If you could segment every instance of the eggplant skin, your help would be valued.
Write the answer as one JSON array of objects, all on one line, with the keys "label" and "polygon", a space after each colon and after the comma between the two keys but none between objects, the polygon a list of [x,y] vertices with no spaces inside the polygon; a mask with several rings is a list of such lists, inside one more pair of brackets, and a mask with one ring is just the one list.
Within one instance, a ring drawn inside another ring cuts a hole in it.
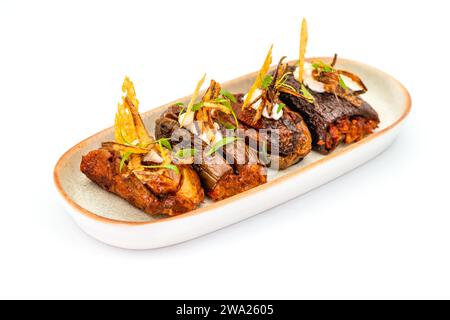
[{"label": "eggplant skin", "polygon": [[154,193],[133,174],[127,174],[119,173],[120,161],[120,154],[103,149],[99,149],[90,152],[82,158],[80,169],[89,179],[104,189],[124,199],[137,208],[142,210],[150,215],[159,215],[163,214],[173,216],[185,213],[198,207],[204,201],[204,193],[197,175],[189,166],[178,166],[182,176],[179,188],[175,193],[159,194]]},{"label": "eggplant skin", "polygon": [[[205,190],[207,196],[216,201],[222,200],[246,191],[258,186],[267,182],[267,170],[262,164],[255,162],[240,164],[235,163],[237,159],[245,159],[249,162],[257,158],[245,144],[240,148],[231,148],[231,144],[224,147],[224,153],[230,152],[238,152],[230,157],[233,163],[228,163],[222,156],[217,153],[209,157],[205,154],[207,150],[204,143],[197,137],[193,136],[188,130],[181,128],[176,120],[181,109],[176,106],[172,106],[167,110],[156,120],[155,135],[157,139],[163,138],[167,138],[175,136],[182,139],[179,143],[183,143],[185,137],[196,145],[203,144],[203,153],[198,155],[200,164],[193,164],[192,166],[197,172],[201,180],[202,185]],[[183,147],[191,147],[185,145]],[[240,150],[240,153],[235,150]]]},{"label": "eggplant skin", "polygon": [[[328,147],[324,143],[329,137],[329,131],[332,126],[338,124],[340,120],[349,119],[356,119],[377,125],[380,121],[377,113],[366,101],[362,100],[362,106],[356,106],[343,98],[339,98],[330,93],[320,93],[309,90],[314,97],[316,103],[312,104],[299,97],[296,97],[286,93],[281,93],[280,98],[288,107],[295,111],[299,112],[305,121],[308,127],[312,137],[313,149],[322,154],[328,154],[336,148],[340,141]],[[291,73],[287,78],[287,83],[292,86],[299,92],[301,86]],[[295,70],[291,67],[289,71]]]}]

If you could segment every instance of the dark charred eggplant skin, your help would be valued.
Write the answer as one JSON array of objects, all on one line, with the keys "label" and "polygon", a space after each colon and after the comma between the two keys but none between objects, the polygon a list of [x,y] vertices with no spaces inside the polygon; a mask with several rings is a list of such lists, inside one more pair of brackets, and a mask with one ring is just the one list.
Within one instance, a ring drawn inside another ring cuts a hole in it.
[{"label": "dark charred eggplant skin", "polygon": [[[262,117],[255,123],[253,119],[255,112],[252,108],[247,108],[242,111],[243,93],[236,95],[237,102],[232,106],[240,123],[240,129],[244,131],[244,135],[248,136],[251,140],[258,140],[258,144],[262,142],[267,145],[267,150],[271,159],[272,163],[277,163],[278,169],[285,169],[301,161],[311,150],[311,136],[307,127],[300,114],[291,110],[286,107],[283,110],[283,116],[278,120],[269,119]],[[258,133],[257,129],[264,129],[265,133]],[[256,131],[249,129],[256,129]]]},{"label": "dark charred eggplant skin", "polygon": [[[356,106],[344,99],[337,97],[331,93],[320,93],[309,90],[316,102],[313,104],[300,97],[296,97],[286,93],[281,93],[280,98],[288,107],[295,111],[299,112],[305,121],[311,133],[313,144],[313,149],[323,154],[327,154],[332,151],[327,149],[323,144],[319,144],[319,141],[325,141],[327,136],[330,125],[334,124],[341,119],[348,118],[361,117],[379,123],[379,118],[377,113],[366,101],[362,100],[362,106]],[[292,86],[299,92],[300,90],[300,85],[291,72],[288,76],[286,83]],[[293,67],[289,67],[288,71],[294,72],[295,68]]]}]

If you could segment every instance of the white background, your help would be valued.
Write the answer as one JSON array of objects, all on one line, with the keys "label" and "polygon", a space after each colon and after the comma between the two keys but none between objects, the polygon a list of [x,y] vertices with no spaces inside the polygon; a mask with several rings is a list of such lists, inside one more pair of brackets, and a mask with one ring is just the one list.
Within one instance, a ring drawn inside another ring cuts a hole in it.
[{"label": "white background", "polygon": [[[450,52],[448,45],[450,26],[446,1],[297,1],[248,1],[178,1],[119,2],[115,1],[2,1],[0,5],[0,99],[2,144],[0,198],[0,298],[378,298],[450,298],[449,136],[450,105],[448,101]],[[308,18],[310,33],[308,56],[338,54],[378,67],[402,81],[412,94],[413,111],[399,138],[390,149],[366,165],[316,190],[244,222],[187,243],[159,250],[136,252],[113,248],[91,239],[78,228],[59,205],[52,181],[53,166],[64,151],[79,141],[112,124],[123,78],[128,74],[135,83],[142,112],[190,93],[204,71],[220,82],[259,69],[269,44],[275,43],[274,60],[287,53],[292,60],[297,57],[299,24],[303,16]]]}]

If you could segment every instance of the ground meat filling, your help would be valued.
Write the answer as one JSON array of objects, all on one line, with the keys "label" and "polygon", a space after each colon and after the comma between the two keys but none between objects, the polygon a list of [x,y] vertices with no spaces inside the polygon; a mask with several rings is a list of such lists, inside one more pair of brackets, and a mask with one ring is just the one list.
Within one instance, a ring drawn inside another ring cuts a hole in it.
[{"label": "ground meat filling", "polygon": [[329,126],[326,138],[326,142],[322,140],[318,141],[318,145],[325,145],[327,150],[332,150],[341,142],[348,144],[359,141],[366,136],[372,133],[378,126],[378,122],[373,120],[369,120],[365,118],[361,117],[351,117],[353,118],[344,117],[333,124]]}]

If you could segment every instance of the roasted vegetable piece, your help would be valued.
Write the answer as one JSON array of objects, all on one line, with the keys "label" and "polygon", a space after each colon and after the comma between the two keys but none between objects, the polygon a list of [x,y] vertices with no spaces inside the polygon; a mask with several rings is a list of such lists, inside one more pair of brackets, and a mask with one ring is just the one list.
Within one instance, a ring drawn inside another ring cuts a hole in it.
[{"label": "roasted vegetable piece", "polygon": [[118,108],[115,124],[115,134],[116,142],[104,142],[101,149],[92,151],[82,158],[80,169],[91,180],[106,190],[120,196],[136,207],[152,215],[166,214],[171,216],[181,214],[192,210],[199,206],[205,197],[199,178],[194,170],[189,165],[173,164],[171,154],[161,141],[155,141],[148,133],[138,111],[138,105],[133,84],[127,77],[122,88],[125,94]]},{"label": "roasted vegetable piece", "polygon": [[[198,151],[193,158],[192,165],[198,173],[208,196],[215,201],[227,198],[255,187],[267,181],[266,168],[259,162],[255,152],[249,149],[244,142],[233,136],[226,136],[226,128],[221,123],[217,122],[219,118],[224,116],[236,125],[235,116],[230,102],[224,95],[219,84],[213,80],[209,88],[204,95],[201,101],[196,104],[194,110],[189,111],[190,106],[184,114],[181,107],[175,105],[167,109],[156,122],[156,138],[170,138],[174,145],[174,150],[185,149],[194,149]],[[190,107],[195,105],[191,102]]]},{"label": "roasted vegetable piece", "polygon": [[[256,145],[261,153],[267,153],[267,164],[276,169],[285,169],[301,161],[311,150],[311,137],[308,129],[301,116],[297,113],[292,111],[287,107],[283,108],[283,114],[281,118],[277,120],[262,117],[255,123],[251,120],[255,118],[256,110],[249,108],[241,111],[241,107],[243,100],[243,94],[236,95],[237,103],[232,105],[240,122],[239,130],[241,135],[248,138],[250,145]],[[265,146],[266,150],[262,150]]]},{"label": "roasted vegetable piece", "polygon": [[[99,149],[90,152],[82,158],[81,167],[81,171],[90,179],[104,189],[119,196],[124,199],[134,206],[142,210],[151,215],[165,214],[171,216],[178,215],[195,209],[204,200],[204,194],[197,174],[188,166],[178,166],[180,173],[175,185],[164,185],[158,181],[149,180],[148,183],[144,183],[137,174],[125,174],[120,172],[121,155],[117,152],[112,152],[105,149]],[[150,173],[157,177],[164,173],[156,171]]]},{"label": "roasted vegetable piece", "polygon": [[[281,92],[288,92],[297,96],[303,96],[293,88],[286,84],[287,72],[287,64],[283,63],[284,57],[280,60],[276,69],[273,74],[268,73],[269,67],[268,62],[272,60],[271,53],[271,48],[253,86],[245,96],[241,94],[236,96],[236,103],[233,104],[233,108],[239,121],[241,124],[240,128],[244,136],[249,138],[253,145],[257,145],[260,152],[267,152],[268,161],[273,169],[284,169],[302,160],[311,151],[311,137],[308,129],[300,114],[292,111],[281,101],[279,97]],[[265,146],[267,150],[261,150],[261,146]]]},{"label": "roasted vegetable piece", "polygon": [[[300,57],[297,68],[289,65],[285,83],[296,92],[283,91],[280,96],[281,100],[292,109],[300,113],[305,120],[312,135],[314,149],[323,154],[327,154],[335,149],[341,142],[352,143],[360,140],[377,128],[379,121],[378,113],[366,102],[359,96],[367,91],[365,84],[358,76],[348,71],[336,69],[337,55],[335,55],[331,63],[327,64],[320,60],[305,62],[305,56],[307,41],[306,21],[302,23]],[[345,82],[352,82],[358,89],[353,90]],[[298,96],[299,92],[303,94]]]},{"label": "roasted vegetable piece", "polygon": [[[323,154],[327,154],[334,150],[341,142],[350,143],[358,141],[372,132],[378,126],[379,122],[378,114],[368,103],[361,99],[361,104],[356,106],[347,100],[338,98],[332,93],[320,93],[310,90],[311,95],[314,97],[314,103],[312,104],[302,98],[297,97],[286,93],[282,93],[280,98],[286,105],[300,113],[307,124],[312,136],[313,148],[317,151]],[[288,80],[291,85],[298,88],[300,86],[291,75]]]}]

